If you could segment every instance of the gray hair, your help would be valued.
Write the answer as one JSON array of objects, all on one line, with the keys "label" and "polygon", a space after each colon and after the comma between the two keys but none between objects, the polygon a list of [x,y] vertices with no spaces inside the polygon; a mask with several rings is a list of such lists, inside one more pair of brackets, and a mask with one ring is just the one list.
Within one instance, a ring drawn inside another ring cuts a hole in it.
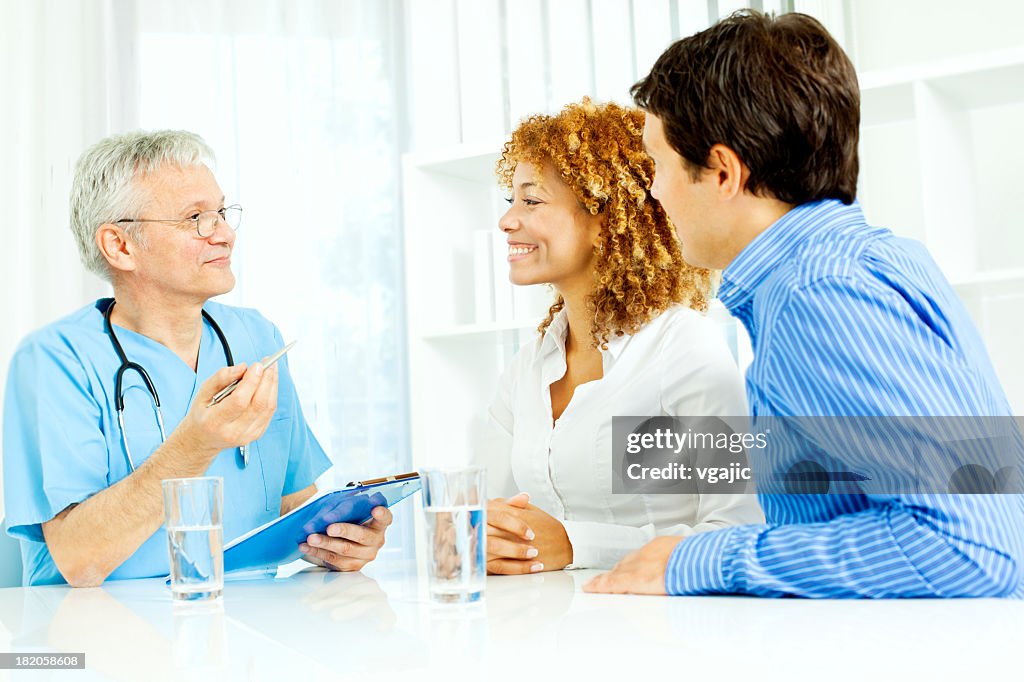
[{"label": "gray hair", "polygon": [[[136,178],[163,165],[188,166],[215,161],[213,151],[200,136],[190,132],[173,130],[145,131],[141,130],[107,137],[85,151],[77,162],[70,196],[70,225],[76,241],[82,263],[92,272],[109,282],[111,274],[108,264],[96,244],[95,235],[101,225],[136,216],[136,212],[142,209],[146,199],[135,185]],[[125,227],[129,235],[141,242],[139,224],[129,223]]]}]

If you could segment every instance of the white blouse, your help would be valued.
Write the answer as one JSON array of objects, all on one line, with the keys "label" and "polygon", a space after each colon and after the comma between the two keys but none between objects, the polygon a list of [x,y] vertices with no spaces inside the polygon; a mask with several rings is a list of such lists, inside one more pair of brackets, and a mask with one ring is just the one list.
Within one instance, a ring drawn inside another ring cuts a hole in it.
[{"label": "white blouse", "polygon": [[573,568],[608,568],[658,535],[689,535],[733,525],[763,522],[764,517],[754,495],[642,494],[612,494],[612,416],[741,416],[747,414],[742,378],[715,323],[694,309],[675,305],[631,336],[611,337],[603,354],[603,378],[578,386],[558,421],[552,424],[550,385],[565,375],[567,317],[560,311],[542,337],[522,348],[502,377],[489,413],[490,436],[481,453],[487,465],[490,495],[503,498],[521,491],[529,492],[532,503],[563,522],[573,548]]}]

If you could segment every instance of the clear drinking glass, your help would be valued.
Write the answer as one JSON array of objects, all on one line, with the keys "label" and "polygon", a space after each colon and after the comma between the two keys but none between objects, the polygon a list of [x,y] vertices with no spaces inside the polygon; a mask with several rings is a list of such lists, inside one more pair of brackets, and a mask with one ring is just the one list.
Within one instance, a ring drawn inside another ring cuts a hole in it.
[{"label": "clear drinking glass", "polygon": [[432,599],[439,602],[471,602],[479,600],[483,594],[486,576],[486,493],[485,472],[482,466],[456,470],[425,469],[420,472],[421,476],[425,521],[429,589]]},{"label": "clear drinking glass", "polygon": [[210,600],[219,598],[223,590],[223,482],[221,477],[169,479],[162,481],[172,592],[174,598],[182,600]]}]

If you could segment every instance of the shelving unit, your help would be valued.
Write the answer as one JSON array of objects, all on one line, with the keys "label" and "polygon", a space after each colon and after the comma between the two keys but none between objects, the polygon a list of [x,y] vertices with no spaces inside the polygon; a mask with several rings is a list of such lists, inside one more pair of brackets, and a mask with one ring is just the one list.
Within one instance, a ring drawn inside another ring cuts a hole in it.
[{"label": "shelving unit", "polygon": [[[512,295],[503,258],[504,236],[498,230],[501,197],[494,171],[500,148],[497,142],[491,145],[460,145],[423,154],[408,154],[403,161],[409,364],[410,387],[414,408],[411,412],[413,462],[415,466],[455,464],[469,460],[471,444],[480,430],[500,375],[519,347],[537,335],[535,330],[554,296],[543,287],[517,287],[515,308],[494,311],[484,319],[478,319],[479,306],[478,267],[491,267],[486,279],[494,285],[485,296]],[[484,230],[492,230],[498,254],[483,263],[474,250],[474,237]]]},{"label": "shelving unit", "polygon": [[862,94],[862,199],[870,219],[877,224],[890,224],[901,234],[924,240],[950,280],[958,283],[984,279],[989,269],[1012,270],[1024,267],[1017,254],[1024,251],[1024,234],[1012,227],[1022,224],[1012,206],[1012,194],[1020,194],[1015,182],[999,182],[998,174],[1006,170],[1014,142],[1024,152],[1015,123],[1024,117],[1024,48],[1015,48],[861,74]]},{"label": "shelving unit", "polygon": [[512,320],[499,322],[488,322],[457,325],[447,328],[428,331],[421,336],[426,340],[441,340],[479,335],[494,335],[504,333],[516,333],[527,332],[538,325],[528,321]]},{"label": "shelving unit", "polygon": [[[1024,313],[1024,194],[1019,189],[1024,142],[1018,128],[1024,119],[1024,47],[861,73],[862,108],[860,197],[869,221],[925,243],[977,323],[1016,414],[1024,414],[1024,357],[1017,342],[1019,322]],[[472,232],[497,228],[494,168],[501,142],[463,144],[405,156],[403,172],[406,216],[407,292],[414,465],[465,461],[484,418],[499,375],[521,345],[532,339],[543,309],[530,318],[483,320],[475,319]],[[721,325],[741,368],[747,366],[752,355],[745,333],[716,301],[709,314]]]},{"label": "shelving unit", "polygon": [[1024,414],[1024,357],[1016,346],[1012,329],[1024,313],[1024,210],[1019,183],[1024,141],[1018,129],[1024,117],[1024,48],[1018,47],[863,73],[860,78],[862,92],[861,169],[860,197],[870,222],[924,242],[967,307],[986,342],[994,364],[1016,414]]}]

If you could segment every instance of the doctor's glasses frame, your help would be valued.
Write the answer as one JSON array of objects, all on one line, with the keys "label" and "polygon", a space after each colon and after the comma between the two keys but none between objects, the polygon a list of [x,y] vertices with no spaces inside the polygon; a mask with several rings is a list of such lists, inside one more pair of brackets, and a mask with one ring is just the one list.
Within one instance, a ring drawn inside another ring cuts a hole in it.
[{"label": "doctor's glasses frame", "polygon": [[183,226],[190,223],[200,238],[209,238],[217,228],[218,222],[222,221],[235,232],[239,229],[242,215],[242,206],[235,204],[220,209],[198,212],[187,218],[167,219],[121,219],[114,221],[114,224],[135,223],[159,223]]}]

